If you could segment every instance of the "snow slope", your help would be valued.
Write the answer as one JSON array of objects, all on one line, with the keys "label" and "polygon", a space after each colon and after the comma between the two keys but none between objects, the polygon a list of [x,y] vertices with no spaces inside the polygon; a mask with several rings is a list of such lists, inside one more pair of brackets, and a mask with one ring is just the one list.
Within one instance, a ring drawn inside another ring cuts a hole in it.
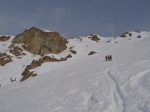
[{"label": "snow slope", "polygon": [[[64,62],[45,63],[41,66],[33,70],[40,75],[29,79],[21,83],[18,81],[11,83],[4,81],[4,86],[0,86],[0,112],[150,112],[150,48],[150,32],[141,32],[140,34],[143,38],[137,38],[137,32],[132,32],[134,36],[125,38],[101,38],[101,42],[95,42],[87,38],[82,38],[82,42],[80,39],[70,39],[68,46],[74,46],[73,49],[77,51],[77,54],[74,54],[72,58]],[[113,57],[113,61],[106,62],[104,56],[111,53]],[[9,72],[0,67],[0,77],[2,82],[3,73]],[[30,59],[30,56],[23,58],[20,64],[24,64],[26,61]],[[97,53],[93,55],[88,56],[89,51],[96,51]],[[14,67],[12,68],[11,64],[7,64],[13,72]],[[16,71],[16,77],[19,77],[19,72]],[[69,50],[66,50],[64,54],[59,55],[64,55]]]}]

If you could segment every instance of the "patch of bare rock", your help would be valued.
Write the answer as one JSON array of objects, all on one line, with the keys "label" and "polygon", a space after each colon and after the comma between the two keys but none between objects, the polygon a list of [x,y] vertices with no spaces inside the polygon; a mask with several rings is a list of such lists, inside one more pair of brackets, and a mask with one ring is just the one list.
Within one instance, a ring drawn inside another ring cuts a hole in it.
[{"label": "patch of bare rock", "polygon": [[97,35],[93,34],[91,34],[89,38],[88,36],[88,38],[94,41],[99,42],[100,40],[100,39]]},{"label": "patch of bare rock", "polygon": [[23,56],[27,54],[23,53],[23,49],[21,47],[15,46],[10,46],[9,49],[10,53],[11,53],[17,57],[21,58]]},{"label": "patch of bare rock", "polygon": [[125,32],[123,33],[119,36],[125,38],[129,36],[130,38],[132,35],[133,34],[129,32]]},{"label": "patch of bare rock", "polygon": [[66,61],[67,59],[72,57],[71,54],[68,54],[65,58],[61,58],[59,59],[52,57],[46,56],[42,57],[38,60],[33,60],[30,65],[27,65],[25,69],[22,73],[22,75],[21,73],[22,77],[20,81],[22,81],[20,82],[24,81],[30,77],[36,76],[38,74],[34,73],[35,72],[30,70],[33,69],[42,65],[43,63],[48,62],[57,62]]},{"label": "patch of bare rock", "polygon": [[11,37],[9,36],[0,36],[0,41],[4,42],[5,41],[9,40]]},{"label": "patch of bare rock", "polygon": [[98,52],[92,51],[91,52],[90,51],[88,55],[92,55]]},{"label": "patch of bare rock", "polygon": [[[125,32],[121,34],[120,37],[124,38],[128,37],[132,37],[134,35],[130,32]],[[141,35],[138,35],[137,38],[141,38]],[[136,33],[140,33],[140,31],[135,31]]]},{"label": "patch of bare rock", "polygon": [[12,60],[11,56],[6,53],[0,53],[0,64],[1,66],[5,66],[7,63],[12,62]]}]

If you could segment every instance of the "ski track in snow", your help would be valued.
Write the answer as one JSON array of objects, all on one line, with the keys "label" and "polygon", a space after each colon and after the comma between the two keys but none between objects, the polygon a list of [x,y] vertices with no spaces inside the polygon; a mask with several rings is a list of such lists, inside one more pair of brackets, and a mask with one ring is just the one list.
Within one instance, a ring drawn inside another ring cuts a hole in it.
[{"label": "ski track in snow", "polygon": [[[115,95],[114,94],[118,93],[119,99],[120,99],[122,104],[121,103],[122,107],[122,112],[126,112],[126,106],[124,96],[120,87],[116,79],[115,80],[115,76],[114,78],[113,76],[109,70],[109,68],[105,70],[106,75],[110,78],[115,85],[116,88],[114,92],[113,97],[115,97]],[[114,102],[118,103],[117,100]],[[115,98],[115,99],[116,99],[117,98]]]},{"label": "ski track in snow", "polygon": [[[114,93],[118,93],[119,98],[115,96],[117,95],[113,94],[114,100],[116,104],[116,105],[118,104],[118,99],[122,100],[119,103],[120,104],[121,102],[122,107],[121,111],[116,111],[119,112],[127,112],[131,111],[132,112],[132,108],[134,110],[134,106],[132,107],[132,97],[135,101],[135,110],[136,108],[143,112],[149,112],[150,110],[150,100],[148,101],[146,100],[150,99],[150,95],[147,94],[150,92],[149,82],[148,84],[149,80],[150,81],[149,77],[150,79],[149,73],[150,75],[150,67],[147,68],[149,69],[144,69],[144,67],[140,70],[139,68],[138,72],[134,75],[128,76],[128,80],[126,80],[126,82],[121,85],[118,79],[116,79],[117,75],[117,74],[121,74],[120,71],[116,71],[120,68],[118,67],[122,68],[126,65],[121,65],[115,66],[108,68],[105,70],[105,74],[111,79],[114,84],[116,88],[115,90],[114,88]],[[145,65],[149,60],[146,61],[140,60],[139,61],[132,65],[133,66],[141,66],[142,64],[141,62],[145,62],[143,63]],[[144,93],[148,99],[144,99]],[[122,75],[123,76],[126,74]],[[119,107],[119,105],[117,106],[118,107]],[[127,95],[124,95],[125,94]],[[140,100],[141,99],[143,100]]]}]

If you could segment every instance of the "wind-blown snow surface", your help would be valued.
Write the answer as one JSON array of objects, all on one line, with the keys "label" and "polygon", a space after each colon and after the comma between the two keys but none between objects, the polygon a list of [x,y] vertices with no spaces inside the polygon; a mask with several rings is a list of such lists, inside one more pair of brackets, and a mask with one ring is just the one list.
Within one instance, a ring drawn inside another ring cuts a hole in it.
[{"label": "wind-blown snow surface", "polygon": [[[136,38],[137,33],[133,32],[133,36],[125,38],[118,38],[114,39],[110,42],[105,42],[109,39],[102,38],[100,42],[96,42],[92,41],[87,38],[83,38],[81,43],[78,39],[69,39],[69,45],[74,47],[77,52],[72,58],[64,62],[46,63],[39,67],[34,69],[39,75],[34,78],[31,78],[26,81],[21,83],[17,82],[5,85],[0,87],[0,112],[150,112],[150,32],[141,32],[140,34],[143,38]],[[111,53],[113,57],[113,61],[107,62],[105,61],[104,56]],[[93,55],[88,56],[89,51],[96,51],[97,53]]]}]

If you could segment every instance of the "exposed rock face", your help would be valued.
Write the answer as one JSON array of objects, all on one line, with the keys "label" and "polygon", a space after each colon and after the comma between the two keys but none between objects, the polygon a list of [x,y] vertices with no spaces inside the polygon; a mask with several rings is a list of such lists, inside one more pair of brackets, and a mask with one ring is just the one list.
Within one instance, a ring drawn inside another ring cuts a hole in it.
[{"label": "exposed rock face", "polygon": [[11,56],[5,53],[0,53],[0,64],[1,66],[5,66],[7,63],[12,62]]},{"label": "exposed rock face", "polygon": [[97,37],[99,36],[92,34],[91,35],[89,38],[94,41],[99,42],[100,38]]},{"label": "exposed rock face", "polygon": [[8,36],[0,36],[0,41],[6,41],[10,39],[12,37]]},{"label": "exposed rock face", "polygon": [[55,32],[45,32],[40,29],[33,27],[28,30],[25,30],[23,33],[19,34],[13,39],[12,43],[14,44],[18,44],[22,43],[24,48],[25,49],[30,52],[36,54],[43,55],[49,53],[55,53],[55,54],[59,53],[63,51],[67,48],[66,43],[67,43],[67,39],[64,38],[59,35],[59,33]]}]

